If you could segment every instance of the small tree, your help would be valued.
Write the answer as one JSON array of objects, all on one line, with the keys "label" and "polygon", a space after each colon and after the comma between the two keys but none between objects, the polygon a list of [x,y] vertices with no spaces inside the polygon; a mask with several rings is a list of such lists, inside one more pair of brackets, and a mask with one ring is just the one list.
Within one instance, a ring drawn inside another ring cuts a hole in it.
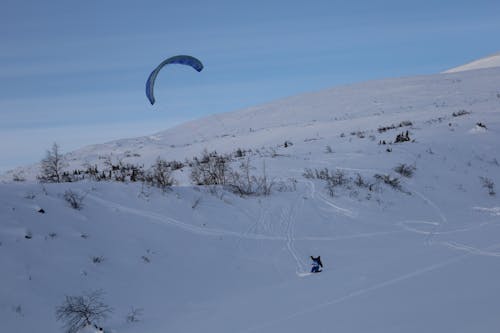
[{"label": "small tree", "polygon": [[55,142],[50,150],[47,150],[45,158],[41,160],[41,172],[38,178],[41,182],[59,183],[63,181],[63,169],[68,165],[64,160],[63,156],[60,152],[59,147]]},{"label": "small tree", "polygon": [[56,317],[58,321],[64,322],[64,327],[67,333],[75,333],[82,328],[105,319],[112,313],[112,308],[102,302],[102,297],[104,293],[102,290],[97,290],[92,292],[84,294],[83,296],[66,296],[64,303],[56,308]]}]

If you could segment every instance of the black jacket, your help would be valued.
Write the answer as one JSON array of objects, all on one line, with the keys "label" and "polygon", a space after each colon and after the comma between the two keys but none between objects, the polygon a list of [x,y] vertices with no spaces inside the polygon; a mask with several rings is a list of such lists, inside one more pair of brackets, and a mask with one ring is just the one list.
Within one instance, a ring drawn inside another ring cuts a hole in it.
[{"label": "black jacket", "polygon": [[323,265],[321,261],[320,256],[316,257],[316,258],[312,256],[310,256],[314,263],[318,264],[322,269],[323,267]]}]

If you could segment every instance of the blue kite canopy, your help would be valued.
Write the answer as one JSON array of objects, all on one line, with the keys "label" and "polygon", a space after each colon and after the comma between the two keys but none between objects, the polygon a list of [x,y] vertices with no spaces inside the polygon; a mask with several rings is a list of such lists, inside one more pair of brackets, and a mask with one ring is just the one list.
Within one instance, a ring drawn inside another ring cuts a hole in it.
[{"label": "blue kite canopy", "polygon": [[152,106],[155,102],[154,93],[153,95],[155,81],[158,74],[163,67],[170,64],[179,64],[186,65],[190,66],[199,72],[203,69],[203,65],[201,61],[191,56],[185,55],[178,55],[169,58],[160,63],[151,73],[148,78],[146,84],[146,95]]}]

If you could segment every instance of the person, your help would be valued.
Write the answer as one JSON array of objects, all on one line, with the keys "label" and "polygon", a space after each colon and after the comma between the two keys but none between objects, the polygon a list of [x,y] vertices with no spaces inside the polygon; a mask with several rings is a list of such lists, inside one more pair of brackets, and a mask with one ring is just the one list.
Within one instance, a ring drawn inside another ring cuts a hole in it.
[{"label": "person", "polygon": [[318,273],[322,271],[323,265],[321,261],[321,260],[320,256],[316,257],[310,256],[313,262],[312,264],[311,273]]}]

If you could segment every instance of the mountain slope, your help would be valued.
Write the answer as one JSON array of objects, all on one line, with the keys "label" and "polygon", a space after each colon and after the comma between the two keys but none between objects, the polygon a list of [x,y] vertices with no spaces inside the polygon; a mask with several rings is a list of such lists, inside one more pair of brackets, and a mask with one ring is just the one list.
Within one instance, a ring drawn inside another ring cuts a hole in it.
[{"label": "mountain slope", "polygon": [[[296,143],[317,137],[329,138],[354,131],[376,131],[378,127],[405,120],[427,120],[432,118],[449,117],[452,113],[463,109],[480,113],[494,112],[499,100],[500,68],[493,69],[373,81],[297,96],[264,105],[230,113],[214,115],[198,120],[192,121],[150,136],[119,140],[100,145],[91,146],[69,153],[67,157],[71,168],[80,168],[86,164],[95,164],[102,165],[105,157],[126,162],[150,164],[159,156],[168,160],[183,160],[199,154],[205,149],[228,153],[238,148],[247,149],[256,149],[264,146],[276,147],[288,140]],[[28,179],[34,179],[39,170],[37,165],[27,168],[17,169],[16,173],[23,172]],[[3,178],[12,178],[12,171]]]},{"label": "mountain slope", "polygon": [[495,54],[491,55],[471,62],[448,70],[443,73],[453,73],[471,70],[483,69],[488,68],[500,67],[500,52]]},{"label": "mountain slope", "polygon": [[[190,168],[186,166],[173,174],[183,184],[165,192],[136,183],[90,182],[39,185],[33,181],[1,183],[0,187],[0,261],[3,267],[0,288],[0,317],[3,329],[16,332],[63,331],[53,312],[66,295],[82,295],[85,291],[104,290],[104,302],[115,309],[110,317],[101,323],[109,332],[305,332],[313,329],[320,332],[491,332],[500,326],[497,310],[500,306],[500,207],[497,193],[500,182],[500,68],[369,82],[296,97],[250,109],[201,119],[149,137],[122,140],[86,148],[67,154],[74,168],[86,163],[103,163],[100,157],[109,154],[132,163],[150,163],[159,155],[168,160],[190,158],[204,149],[231,152],[237,148],[250,149],[245,157],[234,157],[231,165],[235,168],[248,157],[256,175],[265,173],[277,183],[270,196],[238,196],[221,188],[207,188],[188,185]],[[310,255],[321,255],[325,268],[321,274],[309,275]],[[81,210],[72,209],[63,197],[70,190],[84,197]],[[412,176],[405,177],[394,170],[402,164],[414,167]],[[325,168],[334,176],[330,184],[314,175]],[[138,322],[126,322],[132,309],[143,309]],[[396,137],[407,132],[410,140],[396,143]]]}]

